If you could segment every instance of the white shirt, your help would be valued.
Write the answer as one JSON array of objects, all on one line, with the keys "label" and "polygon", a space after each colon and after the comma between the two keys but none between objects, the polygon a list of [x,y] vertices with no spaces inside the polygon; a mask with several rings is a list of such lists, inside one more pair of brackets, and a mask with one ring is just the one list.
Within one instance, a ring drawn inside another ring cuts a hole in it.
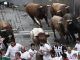
[{"label": "white shirt", "polygon": [[78,56],[79,51],[75,50],[72,50],[73,54],[77,54]]},{"label": "white shirt", "polygon": [[51,46],[50,45],[45,43],[44,45],[40,47],[40,51],[42,51],[43,55],[43,60],[50,60],[50,56],[51,58],[50,54]]},{"label": "white shirt", "polygon": [[59,58],[58,56],[58,60],[63,60],[62,56],[60,56]]},{"label": "white shirt", "polygon": [[16,44],[13,48],[11,45],[9,46],[7,51],[5,55],[6,57],[10,56],[11,59],[14,59],[15,57],[15,53],[21,51],[21,49],[23,46],[21,44],[17,43]]},{"label": "white shirt", "polygon": [[32,58],[31,57],[28,51],[25,52],[21,54],[21,58],[28,59]]},{"label": "white shirt", "polygon": [[73,54],[76,54],[77,56],[78,52],[73,50],[72,49],[71,53],[65,52],[66,53],[69,60],[79,60],[76,58],[78,57]]},{"label": "white shirt", "polygon": [[35,59],[36,60],[36,55],[37,51],[35,50],[29,49],[28,51],[31,57],[31,60]]},{"label": "white shirt", "polygon": [[61,56],[62,50],[62,46],[56,46],[58,47],[54,46],[54,49],[56,54],[54,55],[58,56],[56,57]]},{"label": "white shirt", "polygon": [[57,57],[53,57],[55,58],[51,58],[51,60],[59,60],[61,58]]},{"label": "white shirt", "polygon": [[77,47],[77,51],[80,51],[80,43],[77,43],[75,46],[76,49]]}]

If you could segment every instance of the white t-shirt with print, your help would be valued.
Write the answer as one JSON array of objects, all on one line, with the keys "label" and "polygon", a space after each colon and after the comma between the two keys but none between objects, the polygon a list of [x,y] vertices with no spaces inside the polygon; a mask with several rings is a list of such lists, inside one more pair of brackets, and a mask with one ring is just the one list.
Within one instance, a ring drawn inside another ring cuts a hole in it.
[{"label": "white t-shirt with print", "polygon": [[75,46],[76,49],[77,47],[77,51],[80,51],[80,43],[77,43]]},{"label": "white t-shirt with print", "polygon": [[16,44],[13,48],[11,45],[9,46],[5,55],[5,57],[11,56],[9,57],[12,59],[16,58],[15,57],[15,53],[21,51],[21,49],[23,46],[21,44],[17,43]]},{"label": "white t-shirt with print", "polygon": [[25,52],[21,54],[21,58],[26,59],[30,59],[31,57],[28,51]]},{"label": "white t-shirt with print", "polygon": [[43,60],[50,60],[50,56],[51,58],[50,53],[49,51],[51,50],[51,46],[49,44],[45,43],[44,45],[40,47],[40,49],[42,52],[43,56]]}]

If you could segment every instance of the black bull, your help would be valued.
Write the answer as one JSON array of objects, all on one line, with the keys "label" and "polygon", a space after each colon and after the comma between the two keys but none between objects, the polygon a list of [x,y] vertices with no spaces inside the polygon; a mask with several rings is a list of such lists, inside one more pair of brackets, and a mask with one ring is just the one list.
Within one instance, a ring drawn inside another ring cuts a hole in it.
[{"label": "black bull", "polygon": [[13,32],[12,27],[9,23],[4,21],[0,21],[0,37],[1,35],[4,39],[4,41],[3,42],[7,50],[8,46],[8,44],[6,44],[12,42],[10,41],[15,41],[14,35]]},{"label": "black bull", "polygon": [[[58,30],[58,32],[60,32],[61,38],[62,41],[60,41],[62,43],[64,42],[64,43],[68,43],[69,44],[69,43],[71,44],[73,42],[75,43],[76,42],[76,37],[75,36],[76,33],[78,33],[78,35],[80,39],[80,22],[78,22],[78,20],[77,21],[75,17],[68,13],[63,16],[63,19],[61,20],[61,23],[59,23],[58,28],[55,26],[55,24],[51,21],[51,26],[54,33],[54,36],[56,39],[55,30],[54,29]],[[62,39],[62,37],[65,37],[66,40]],[[54,21],[54,22],[56,22]],[[57,19],[57,18],[56,18]],[[59,29],[59,30],[58,29]],[[64,40],[64,41],[63,40]]]},{"label": "black bull", "polygon": [[68,27],[68,29],[74,40],[76,40],[76,38],[74,34],[78,33],[78,37],[80,40],[80,22],[77,22],[79,21],[75,18],[73,18],[72,25],[71,23]]},{"label": "black bull", "polygon": [[16,40],[14,38],[13,31],[8,30],[2,31],[0,29],[0,35],[4,38],[6,39],[3,41],[3,42],[6,48],[8,48],[7,42],[8,43],[12,42],[10,41],[12,40]]},{"label": "black bull", "polygon": [[[80,40],[80,21],[79,23],[75,16],[69,13],[66,14],[62,17],[66,20],[70,20],[72,21],[68,22],[66,29],[67,28],[66,34],[67,33],[70,38],[71,36],[73,41],[69,41],[75,43],[77,38],[79,38]],[[75,36],[75,34],[78,34],[78,37]]]}]

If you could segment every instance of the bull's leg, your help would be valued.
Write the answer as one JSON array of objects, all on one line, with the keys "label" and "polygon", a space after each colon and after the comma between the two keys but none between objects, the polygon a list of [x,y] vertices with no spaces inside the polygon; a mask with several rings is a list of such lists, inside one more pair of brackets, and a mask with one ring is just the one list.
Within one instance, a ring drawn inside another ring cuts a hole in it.
[{"label": "bull's leg", "polygon": [[58,32],[60,36],[60,41],[58,41],[62,44],[65,43],[65,40],[62,33],[63,32],[59,32],[58,30]]},{"label": "bull's leg", "polygon": [[5,46],[5,47],[7,51],[8,46],[7,43],[8,42],[4,40],[3,42]]},{"label": "bull's leg", "polygon": [[57,15],[52,13],[51,14],[52,18],[54,15]]},{"label": "bull's leg", "polygon": [[46,15],[45,17],[46,25],[47,23],[49,28],[49,25],[48,20]]},{"label": "bull's leg", "polygon": [[79,38],[80,40],[80,33],[78,33]]},{"label": "bull's leg", "polygon": [[66,36],[65,40],[67,41],[65,41],[66,45],[71,45],[72,43],[71,44],[72,40],[72,39],[70,35],[71,34],[64,35]]},{"label": "bull's leg", "polygon": [[54,34],[55,40],[56,42],[58,40],[56,36],[55,29],[53,30]]},{"label": "bull's leg", "polygon": [[53,25],[52,21],[50,21],[50,25],[53,32],[54,32],[54,37],[56,42],[57,38],[55,33],[55,29]]},{"label": "bull's leg", "polygon": [[54,10],[52,6],[50,9],[50,11],[52,18],[54,14],[55,15],[54,13],[56,12]]},{"label": "bull's leg", "polygon": [[39,26],[42,27],[41,20],[39,20]]},{"label": "bull's leg", "polygon": [[70,36],[71,35],[73,39],[72,43],[75,43],[76,42],[76,38],[73,32],[70,32]]},{"label": "bull's leg", "polygon": [[36,22],[39,27],[42,27],[41,20],[38,18],[36,18]]},{"label": "bull's leg", "polygon": [[72,45],[74,41],[74,40],[71,34],[69,32],[67,36],[69,37],[65,40],[68,40],[68,44]]},{"label": "bull's leg", "polygon": [[29,15],[32,19],[35,24],[36,22],[34,18],[34,16],[33,16],[29,14]]},{"label": "bull's leg", "polygon": [[34,23],[35,23],[41,27],[42,27],[42,25],[40,19],[36,18],[35,20],[34,16],[29,15],[32,19]]}]

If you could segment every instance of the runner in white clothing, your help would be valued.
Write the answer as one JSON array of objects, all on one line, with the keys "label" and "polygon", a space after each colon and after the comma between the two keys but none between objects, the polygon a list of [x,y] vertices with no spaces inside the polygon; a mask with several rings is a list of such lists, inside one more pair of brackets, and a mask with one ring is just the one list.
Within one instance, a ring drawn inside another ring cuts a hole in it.
[{"label": "runner in white clothing", "polygon": [[55,56],[55,51],[53,47],[52,50],[50,52],[51,56],[50,60],[60,60],[58,59],[60,58]]},{"label": "runner in white clothing", "polygon": [[5,55],[5,57],[10,57],[11,59],[12,60],[15,58],[15,53],[22,50],[23,46],[21,44],[17,43],[14,41],[12,41],[10,46],[9,46]]},{"label": "runner in white clothing", "polygon": [[57,43],[53,46],[54,48],[56,57],[60,57],[61,55],[61,54],[65,53],[63,52],[67,50],[65,46],[61,45],[59,42],[55,42]]},{"label": "runner in white clothing", "polygon": [[75,44],[75,49],[77,49],[77,51],[80,51],[80,41],[77,41],[76,46]]},{"label": "runner in white clothing", "polygon": [[43,55],[43,60],[50,60],[51,55],[50,54],[50,50],[52,49],[50,45],[46,43],[44,44],[41,46],[40,45],[40,49],[39,49]]},{"label": "runner in white clothing", "polygon": [[35,44],[33,43],[31,43],[31,47],[28,51],[31,57],[31,60],[36,60],[36,55],[37,51],[35,49]]},{"label": "runner in white clothing", "polygon": [[21,58],[25,60],[31,60],[31,57],[28,51],[27,51],[23,53],[21,53]]},{"label": "runner in white clothing", "polygon": [[74,51],[69,47],[68,46],[68,51],[64,53],[66,53],[69,60],[77,60],[77,53]]}]

